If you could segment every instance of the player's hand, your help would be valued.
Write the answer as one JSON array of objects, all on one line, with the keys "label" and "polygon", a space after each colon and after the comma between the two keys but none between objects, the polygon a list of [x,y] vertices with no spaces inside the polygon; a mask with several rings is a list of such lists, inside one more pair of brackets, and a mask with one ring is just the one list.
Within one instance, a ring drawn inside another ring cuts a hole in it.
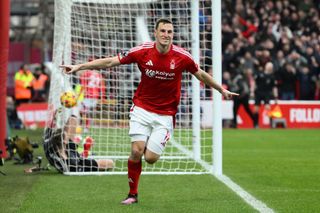
[{"label": "player's hand", "polygon": [[235,96],[239,96],[239,94],[237,93],[231,92],[225,89],[223,89],[221,93],[222,94],[224,98],[228,100],[233,98]]},{"label": "player's hand", "polygon": [[78,65],[61,65],[58,67],[62,68],[64,73],[68,74],[79,71],[80,70]]}]

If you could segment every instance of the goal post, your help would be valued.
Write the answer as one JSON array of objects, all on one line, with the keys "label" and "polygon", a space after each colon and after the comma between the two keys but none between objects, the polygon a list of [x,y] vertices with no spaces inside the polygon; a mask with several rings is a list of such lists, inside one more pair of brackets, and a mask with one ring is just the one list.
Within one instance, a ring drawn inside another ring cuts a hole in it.
[{"label": "goal post", "polygon": [[4,0],[0,2],[0,60],[0,86],[1,84],[0,91],[0,114],[2,115],[0,121],[0,161],[8,156],[7,155],[5,141],[6,137],[10,137],[6,133],[7,128],[9,128],[7,121],[6,105],[7,87],[6,88],[7,82],[8,59],[9,53],[9,45],[10,13],[10,0]]},{"label": "goal post", "polygon": [[[200,122],[201,124],[200,117],[200,84],[198,80],[197,80],[195,76],[192,76],[192,117],[193,145],[194,158],[199,161],[201,158],[200,130]],[[200,46],[199,39],[200,41],[199,28],[199,5],[198,1],[191,1],[191,21],[192,29],[191,34],[192,44],[192,48],[191,52],[195,61],[199,64],[200,62]]]},{"label": "goal post", "polygon": [[[50,122],[54,114],[57,118],[57,128],[63,128],[68,117],[73,114],[77,114],[79,121],[77,136],[80,140],[79,153],[83,148],[84,138],[89,136],[95,140],[90,149],[88,159],[113,159],[116,167],[110,171],[104,171],[74,172],[66,170],[65,174],[79,175],[92,174],[127,174],[127,159],[130,153],[131,142],[128,135],[129,111],[132,101],[132,97],[140,80],[140,72],[134,64],[121,66],[106,70],[86,71],[70,75],[64,75],[58,65],[83,63],[94,59],[112,56],[136,46],[146,41],[153,40],[154,24],[157,19],[163,17],[170,18],[174,25],[174,44],[178,45],[191,52],[195,60],[202,67],[210,55],[212,42],[208,39],[212,33],[211,28],[211,5],[204,1],[172,0],[167,1],[149,0],[55,0],[55,19],[54,44],[52,82],[50,87],[49,108]],[[212,100],[212,96],[207,98],[205,88],[190,74],[184,72],[181,87],[181,100],[176,117],[176,124],[174,134],[159,161],[153,165],[143,164],[143,174],[200,174],[213,173],[214,168],[213,161],[213,136],[212,129],[201,126],[203,115],[201,111],[201,99]],[[62,92],[69,90],[76,91],[79,85],[87,93],[92,86],[99,92],[99,97],[89,98],[84,93],[84,100],[79,100],[77,106],[71,109],[62,107],[59,98]],[[48,121],[47,128],[52,124]],[[199,19],[205,20],[199,23]],[[213,64],[207,64],[210,68]]]},{"label": "goal post", "polygon": [[[213,101],[213,126],[212,131],[215,132],[213,139],[213,171],[216,176],[222,175],[222,112],[222,97],[220,93],[214,90]],[[213,60],[212,63],[212,67],[214,67],[214,75],[217,83],[221,84],[222,78],[222,54],[221,21],[221,0],[212,1],[212,14],[215,14],[215,18],[213,19],[212,28],[212,45],[214,49],[212,56]]]}]

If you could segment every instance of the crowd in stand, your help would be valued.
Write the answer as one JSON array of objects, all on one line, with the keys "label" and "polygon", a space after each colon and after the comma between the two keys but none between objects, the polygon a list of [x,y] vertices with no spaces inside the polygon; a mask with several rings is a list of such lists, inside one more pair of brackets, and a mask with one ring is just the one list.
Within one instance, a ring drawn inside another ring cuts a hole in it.
[{"label": "crowd in stand", "polygon": [[[226,87],[234,87],[233,79],[240,74],[244,76],[247,80],[250,88],[249,93],[253,99],[255,88],[259,86],[255,79],[259,72],[263,72],[267,63],[272,63],[272,71],[278,91],[280,97],[272,97],[281,100],[320,100],[320,2],[317,0],[284,0],[280,1],[272,0],[227,0],[222,2],[222,40],[223,62],[223,82]],[[201,28],[203,35],[210,39],[211,25],[210,22]],[[210,72],[211,52],[206,52],[206,66]],[[200,11],[200,15],[211,15],[210,6],[206,11]],[[202,1],[202,4],[211,4],[211,1]],[[210,92],[206,92],[206,98],[210,98]]]},{"label": "crowd in stand", "polygon": [[34,71],[30,70],[27,64],[23,64],[20,68],[15,74],[14,79],[15,90],[14,97],[17,106],[22,103],[35,102],[46,102],[47,98],[49,86],[49,79],[48,75],[45,71],[45,66],[40,64],[35,67]]},{"label": "crowd in stand", "polygon": [[[257,99],[257,88],[265,88],[266,81],[274,81],[269,88],[271,95],[270,99],[289,100],[320,100],[320,0],[224,0],[222,4],[222,61],[223,81],[224,86],[232,91],[240,93],[240,97],[247,97],[241,101],[245,102],[250,99]],[[32,73],[26,65],[22,65],[20,70],[15,74],[15,106],[25,102],[47,101],[49,79],[44,66],[39,66]],[[212,23],[213,15],[211,9],[211,0],[200,0],[199,15],[201,48],[205,51],[201,52],[202,60],[201,64],[208,73],[212,74],[212,52],[215,51],[211,43]],[[177,41],[183,40],[185,35],[179,31],[186,32],[184,21],[179,19],[177,27]],[[212,99],[211,89],[204,88],[201,92],[203,99]],[[261,81],[261,73],[271,76]],[[277,87],[277,92],[271,91],[273,87]],[[187,93],[182,90],[182,97]],[[187,11],[180,9],[180,13]],[[167,7],[164,3],[159,5]],[[181,5],[185,5],[183,0]]]},{"label": "crowd in stand", "polygon": [[22,124],[19,118],[18,118],[16,109],[19,105],[23,103],[40,102],[45,102],[48,100],[49,88],[49,84],[50,80],[48,75],[43,64],[38,64],[32,72],[27,64],[22,64],[19,70],[15,73],[14,80],[14,97],[7,96],[7,115],[10,127],[15,128],[21,128]]}]

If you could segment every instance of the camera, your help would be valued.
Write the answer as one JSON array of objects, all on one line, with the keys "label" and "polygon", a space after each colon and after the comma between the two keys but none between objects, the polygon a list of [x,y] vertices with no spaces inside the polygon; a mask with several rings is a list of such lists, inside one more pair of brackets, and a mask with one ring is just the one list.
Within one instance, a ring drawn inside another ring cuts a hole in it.
[{"label": "camera", "polygon": [[[7,149],[9,153],[9,159],[13,159],[17,160],[16,164],[25,164],[32,163],[33,159],[33,149],[37,148],[40,146],[38,144],[34,143],[31,142],[28,137],[20,138],[22,137],[16,136],[12,138],[6,140]],[[16,152],[18,154],[18,158],[15,158],[14,156]]]}]

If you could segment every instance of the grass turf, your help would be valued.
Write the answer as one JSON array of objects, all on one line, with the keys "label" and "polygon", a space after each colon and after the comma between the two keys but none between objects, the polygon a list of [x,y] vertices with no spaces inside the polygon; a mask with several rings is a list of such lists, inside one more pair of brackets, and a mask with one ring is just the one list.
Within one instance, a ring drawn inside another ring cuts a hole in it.
[{"label": "grass turf", "polygon": [[[10,160],[0,170],[6,172],[7,176],[0,176],[0,205],[3,212],[256,212],[230,190],[211,175],[165,176],[157,176],[145,175],[141,177],[139,204],[132,206],[122,206],[118,203],[124,198],[128,189],[126,176],[63,176],[54,171],[44,172],[27,175],[23,174],[23,168],[30,166],[13,165]],[[319,138],[320,134],[318,130],[282,130],[224,130],[224,173],[250,193],[278,212],[317,212],[320,208],[320,183],[318,179],[320,175],[319,165],[320,143]],[[32,132],[20,131],[16,134],[21,136],[28,135],[33,141],[40,141],[41,131]],[[35,155],[42,154],[41,149],[37,149]]]},{"label": "grass turf", "polygon": [[320,175],[320,131],[317,129],[304,129],[300,130],[288,129],[274,129],[272,130],[248,130],[234,131],[230,130],[225,132],[224,142],[224,173],[248,191],[257,198],[264,201],[270,207],[274,209],[278,212],[319,212],[320,208],[320,183],[319,179]]}]

